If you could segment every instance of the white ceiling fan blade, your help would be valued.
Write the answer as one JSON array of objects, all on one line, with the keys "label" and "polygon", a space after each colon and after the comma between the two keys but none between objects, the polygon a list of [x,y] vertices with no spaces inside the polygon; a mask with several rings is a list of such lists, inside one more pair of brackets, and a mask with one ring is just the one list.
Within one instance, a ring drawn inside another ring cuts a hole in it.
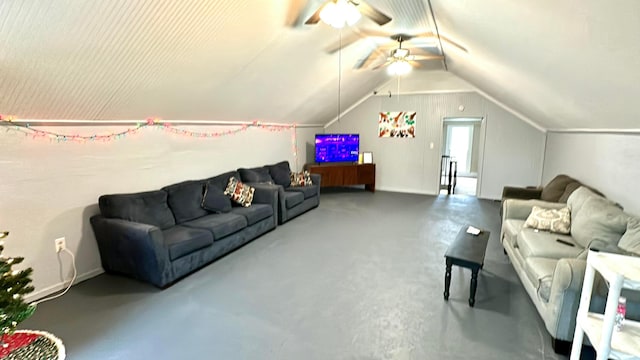
[{"label": "white ceiling fan blade", "polygon": [[407,58],[407,60],[416,61],[435,60],[442,60],[444,57],[440,55],[409,55]]},{"label": "white ceiling fan blade", "polygon": [[328,3],[333,1],[334,0],[329,0],[327,1],[326,1],[319,7],[317,9],[305,22],[304,24],[307,25],[312,25],[317,24],[320,20],[320,14],[323,9]]},{"label": "white ceiling fan blade", "polygon": [[285,21],[286,26],[291,27],[296,27],[301,26],[304,22],[303,15],[304,17],[305,10],[308,5],[305,0],[290,0]]},{"label": "white ceiling fan blade", "polygon": [[372,50],[371,51],[367,57],[365,58],[357,69],[361,69],[361,68],[365,69],[370,67],[371,65],[375,63],[375,61],[381,59],[381,58],[386,60],[386,55],[378,48],[376,48]]},{"label": "white ceiling fan blade", "polygon": [[392,61],[388,60],[375,66],[370,69],[373,71],[375,71],[390,64],[391,62]]},{"label": "white ceiling fan blade", "polygon": [[381,26],[391,21],[391,17],[390,17],[383,13],[379,10],[369,5],[365,2],[361,0],[356,1],[352,2],[357,5],[357,9],[365,16],[369,18]]}]

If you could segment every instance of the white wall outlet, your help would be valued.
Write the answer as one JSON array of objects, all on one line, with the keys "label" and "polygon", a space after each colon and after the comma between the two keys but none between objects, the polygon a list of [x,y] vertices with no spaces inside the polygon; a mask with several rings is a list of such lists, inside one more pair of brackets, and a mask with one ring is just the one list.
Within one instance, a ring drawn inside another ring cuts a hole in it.
[{"label": "white wall outlet", "polygon": [[66,248],[66,241],[65,237],[63,237],[55,239],[55,246],[56,252],[59,252]]}]

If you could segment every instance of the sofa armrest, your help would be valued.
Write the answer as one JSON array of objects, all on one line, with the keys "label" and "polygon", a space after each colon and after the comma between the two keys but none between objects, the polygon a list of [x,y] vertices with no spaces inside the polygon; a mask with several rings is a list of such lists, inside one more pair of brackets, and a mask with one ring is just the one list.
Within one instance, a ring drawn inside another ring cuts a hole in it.
[{"label": "sofa armrest", "polygon": [[586,267],[586,260],[581,259],[563,258],[558,261],[554,271],[551,292],[552,297],[554,293],[560,293],[569,290],[580,292],[583,284]]},{"label": "sofa armrest", "polygon": [[536,187],[516,187],[506,186],[503,188],[502,197],[503,200],[508,198],[519,199],[540,199],[542,192],[542,188]]},{"label": "sofa armrest", "polygon": [[509,219],[526,220],[530,214],[533,206],[538,206],[542,207],[547,208],[559,209],[568,206],[563,203],[555,203],[538,200],[506,199],[503,203],[503,221]]},{"label": "sofa armrest", "polygon": [[91,217],[90,221],[97,241],[103,267],[106,271],[126,274],[143,281],[149,282],[159,287],[163,287],[169,282],[165,279],[170,278],[170,262],[168,250],[165,246],[161,230],[155,226],[97,215]]},{"label": "sofa armrest", "polygon": [[[319,190],[321,183],[321,175],[319,174],[312,173],[310,174],[313,185],[317,185]],[[319,191],[318,192],[319,194]]]},{"label": "sofa armrest", "polygon": [[580,301],[581,292],[586,268],[586,260],[565,258],[559,260],[554,270],[549,297],[549,312],[544,320],[548,328],[553,329],[557,339],[569,341],[573,338],[573,333],[575,330],[575,320]]},{"label": "sofa armrest", "polygon": [[246,183],[255,189],[253,200],[256,203],[272,205],[277,210],[277,203],[278,199],[277,197],[278,189],[279,185],[270,184],[262,183]]},{"label": "sofa armrest", "polygon": [[279,203],[282,201],[279,198],[279,192],[282,186],[273,184],[259,183],[247,183],[251,186],[255,188],[253,202],[261,204],[266,204],[271,206],[273,210],[274,222],[274,226],[277,226],[278,222]]}]

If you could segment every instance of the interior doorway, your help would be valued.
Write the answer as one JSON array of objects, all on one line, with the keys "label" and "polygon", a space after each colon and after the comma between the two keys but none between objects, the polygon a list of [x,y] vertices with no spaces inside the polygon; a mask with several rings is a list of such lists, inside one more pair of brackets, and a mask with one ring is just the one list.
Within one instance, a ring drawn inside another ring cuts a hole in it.
[{"label": "interior doorway", "polygon": [[[473,196],[477,196],[481,153],[481,148],[483,128],[483,118],[444,118],[442,132],[443,133],[441,154],[443,159],[448,159],[452,164],[449,169],[453,169],[452,191],[448,191],[446,186],[441,186],[440,192]],[[441,184],[450,178],[447,169],[443,169],[440,176]]]}]

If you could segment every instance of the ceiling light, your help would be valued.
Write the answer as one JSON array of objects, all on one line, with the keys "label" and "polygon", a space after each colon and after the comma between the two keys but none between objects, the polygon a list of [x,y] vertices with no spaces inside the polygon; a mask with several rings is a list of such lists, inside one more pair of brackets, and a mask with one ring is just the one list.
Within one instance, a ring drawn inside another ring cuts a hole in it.
[{"label": "ceiling light", "polygon": [[388,65],[387,70],[388,74],[394,76],[402,76],[407,74],[411,72],[412,68],[411,64],[405,60],[395,60]]},{"label": "ceiling light", "polygon": [[335,2],[331,2],[327,3],[320,13],[321,20],[327,24],[335,28],[341,28],[346,25],[351,26],[355,24],[360,18],[362,16],[354,4],[347,0],[338,0]]}]

